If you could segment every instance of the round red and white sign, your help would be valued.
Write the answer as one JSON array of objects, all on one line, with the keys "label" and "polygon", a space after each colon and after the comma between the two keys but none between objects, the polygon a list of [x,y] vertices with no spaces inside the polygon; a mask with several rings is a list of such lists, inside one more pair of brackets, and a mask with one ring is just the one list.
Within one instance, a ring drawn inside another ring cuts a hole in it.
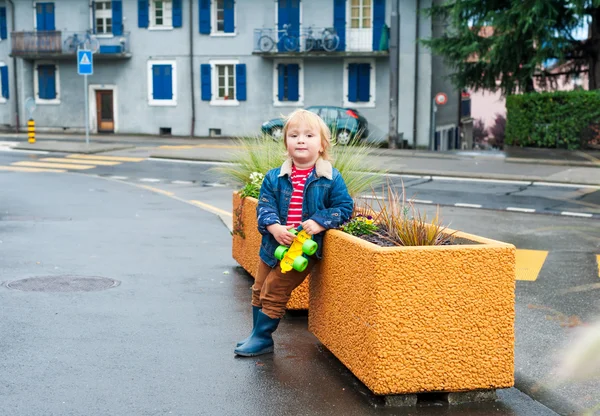
[{"label": "round red and white sign", "polygon": [[444,105],[447,103],[448,99],[447,95],[444,93],[437,93],[435,97],[435,103],[438,105]]}]

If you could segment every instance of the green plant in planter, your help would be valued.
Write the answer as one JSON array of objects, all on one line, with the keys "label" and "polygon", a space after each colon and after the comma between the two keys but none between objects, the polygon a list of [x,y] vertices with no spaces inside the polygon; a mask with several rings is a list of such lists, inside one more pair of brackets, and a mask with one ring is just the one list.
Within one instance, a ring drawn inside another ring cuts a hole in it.
[{"label": "green plant in planter", "polygon": [[349,234],[356,236],[366,235],[370,235],[374,233],[379,229],[378,225],[374,223],[372,216],[365,216],[359,213],[343,224],[340,228],[343,231]]},{"label": "green plant in planter", "polygon": [[400,194],[388,182],[387,189],[383,188],[384,199],[378,198],[373,188],[373,198],[369,200],[377,203],[367,201],[363,202],[363,210],[373,213],[375,223],[379,229],[373,233],[397,246],[426,246],[452,244],[454,235],[446,232],[447,227],[442,225],[439,214],[439,206],[433,219],[428,219],[426,213],[421,213],[411,201],[406,201],[403,186]]},{"label": "green plant in planter", "polygon": [[258,172],[254,172],[249,175],[249,182],[246,183],[240,192],[241,198],[250,197],[258,198],[264,177],[262,173]]}]

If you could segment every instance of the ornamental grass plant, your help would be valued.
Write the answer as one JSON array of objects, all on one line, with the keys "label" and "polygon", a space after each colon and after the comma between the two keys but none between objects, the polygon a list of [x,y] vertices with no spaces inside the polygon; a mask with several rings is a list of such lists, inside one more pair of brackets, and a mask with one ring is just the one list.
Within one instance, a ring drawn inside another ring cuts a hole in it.
[{"label": "ornamental grass plant", "polygon": [[372,232],[378,237],[396,246],[429,246],[453,244],[453,233],[448,232],[446,226],[442,225],[438,207],[434,218],[428,218],[427,214],[418,210],[412,201],[405,199],[404,185],[399,193],[388,181],[386,185],[382,187],[383,198],[379,197],[374,189],[372,189],[373,196],[363,203],[358,212],[363,213],[367,212],[374,216],[373,220],[379,230]]},{"label": "ornamental grass plant", "polygon": [[[232,156],[231,163],[214,169],[231,181],[237,186],[244,191],[242,196],[250,196],[257,197],[263,177],[269,170],[280,166],[286,158],[285,148],[282,142],[277,142],[267,135],[242,138],[236,140],[237,151]],[[350,195],[354,197],[380,183],[384,171],[378,169],[367,163],[367,159],[372,149],[368,144],[357,143],[351,146],[333,146],[330,152],[333,166],[339,170],[346,183]],[[260,183],[256,179],[260,177]]]}]

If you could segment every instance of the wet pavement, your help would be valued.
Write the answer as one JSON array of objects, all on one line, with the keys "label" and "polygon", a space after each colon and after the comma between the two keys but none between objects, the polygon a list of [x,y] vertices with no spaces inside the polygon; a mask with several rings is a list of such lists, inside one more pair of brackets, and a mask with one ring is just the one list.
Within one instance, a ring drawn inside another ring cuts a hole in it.
[{"label": "wet pavement", "polygon": [[0,264],[4,282],[14,282],[22,279],[53,276],[103,277],[116,280],[120,284],[107,290],[51,292],[41,284],[35,292],[0,287],[0,302],[3,306],[0,346],[5,358],[0,364],[0,414],[13,415],[297,415],[550,415],[554,412],[515,389],[500,391],[497,402],[450,406],[428,401],[426,397],[414,408],[384,408],[307,330],[307,317],[303,313],[287,314],[276,334],[276,352],[272,355],[243,360],[232,353],[235,342],[247,335],[251,318],[249,303],[251,279],[231,258],[229,230],[211,214],[158,193],[91,176],[75,174],[35,175],[11,172],[0,174],[0,238],[4,252]]}]

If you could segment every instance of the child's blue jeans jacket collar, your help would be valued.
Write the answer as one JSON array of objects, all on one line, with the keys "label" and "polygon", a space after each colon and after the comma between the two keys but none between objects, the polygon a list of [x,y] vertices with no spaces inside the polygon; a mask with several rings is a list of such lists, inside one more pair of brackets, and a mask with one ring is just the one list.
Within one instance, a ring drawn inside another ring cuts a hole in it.
[{"label": "child's blue jeans jacket collar", "polygon": [[[302,221],[312,219],[327,229],[336,228],[349,219],[353,209],[353,201],[348,193],[346,185],[338,170],[332,167],[331,162],[318,158],[315,167],[307,179],[304,190]],[[274,253],[279,244],[271,234],[267,231],[266,227],[276,223],[285,225],[287,219],[289,204],[293,189],[291,180],[292,162],[290,158],[283,163],[281,167],[270,170],[265,176],[259,197],[257,210],[258,224],[258,230],[263,235],[260,250],[260,257],[269,267],[274,267],[277,263]],[[312,237],[318,244],[317,258],[321,258],[324,231]]]}]

